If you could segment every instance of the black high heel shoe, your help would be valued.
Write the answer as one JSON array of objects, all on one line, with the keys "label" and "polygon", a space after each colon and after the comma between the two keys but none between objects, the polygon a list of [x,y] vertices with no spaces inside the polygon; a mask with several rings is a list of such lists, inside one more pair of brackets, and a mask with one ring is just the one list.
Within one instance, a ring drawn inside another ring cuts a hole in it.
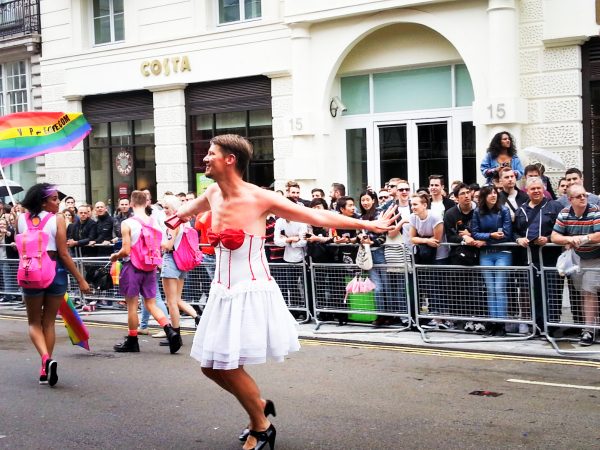
[{"label": "black high heel shoe", "polygon": [[272,423],[265,431],[260,431],[250,430],[249,435],[257,439],[257,443],[255,447],[250,450],[261,450],[265,448],[268,443],[269,445],[269,449],[274,450],[274,447],[276,435],[276,430]]},{"label": "black high heel shoe", "polygon": [[[264,414],[266,418],[270,415],[271,415],[276,418],[276,412],[274,404],[271,400],[266,400],[266,403],[264,409]],[[238,438],[241,442],[245,442],[250,434],[250,430],[246,427],[241,433]]]}]

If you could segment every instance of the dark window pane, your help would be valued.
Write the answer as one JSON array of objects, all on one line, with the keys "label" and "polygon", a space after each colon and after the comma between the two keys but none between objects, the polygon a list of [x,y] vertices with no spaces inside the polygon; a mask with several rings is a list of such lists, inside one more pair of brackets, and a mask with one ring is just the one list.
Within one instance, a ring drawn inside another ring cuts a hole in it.
[{"label": "dark window pane", "polygon": [[210,145],[210,141],[200,141],[192,143],[192,160],[194,172],[205,172],[206,166],[204,162],[203,163],[203,158],[207,155]]},{"label": "dark window pane", "polygon": [[351,196],[358,201],[358,197],[367,184],[367,160],[366,129],[361,128],[359,129],[350,129],[346,130],[346,147],[347,163],[348,185],[347,194]]},{"label": "dark window pane", "polygon": [[473,122],[461,122],[462,148],[462,162],[463,182],[470,184],[477,182],[477,168],[475,142],[475,127],[473,126]]},{"label": "dark window pane", "polygon": [[219,0],[219,23],[224,23],[238,21],[240,20],[240,9],[239,0]]},{"label": "dark window pane", "polygon": [[405,124],[379,127],[380,163],[380,174],[382,184],[394,177],[408,179],[407,156],[407,128]]},{"label": "dark window pane", "polygon": [[216,114],[216,135],[225,134],[237,134],[242,136],[246,136],[246,111],[240,112],[229,112]]},{"label": "dark window pane", "polygon": [[590,84],[590,107],[591,111],[590,115],[591,122],[590,126],[591,142],[591,156],[592,192],[596,193],[600,192],[600,81],[592,81]]},{"label": "dark window pane", "polygon": [[261,0],[244,0],[245,14],[245,19],[251,19],[261,17]]},{"label": "dark window pane", "polygon": [[448,184],[448,152],[447,129],[447,124],[445,123],[437,123],[417,124],[418,136],[419,177],[419,182],[420,186],[428,186],[429,183],[428,176],[434,174],[444,175],[445,184]]}]

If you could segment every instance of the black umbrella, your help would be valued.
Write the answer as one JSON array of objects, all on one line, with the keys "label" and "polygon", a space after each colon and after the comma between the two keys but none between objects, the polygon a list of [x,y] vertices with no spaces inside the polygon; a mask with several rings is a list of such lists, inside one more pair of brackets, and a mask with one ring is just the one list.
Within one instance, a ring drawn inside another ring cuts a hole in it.
[{"label": "black umbrella", "polygon": [[[14,181],[6,179],[2,179],[4,180],[0,180],[0,197],[4,197],[21,192],[25,189]],[[10,192],[9,190],[10,187]]]}]

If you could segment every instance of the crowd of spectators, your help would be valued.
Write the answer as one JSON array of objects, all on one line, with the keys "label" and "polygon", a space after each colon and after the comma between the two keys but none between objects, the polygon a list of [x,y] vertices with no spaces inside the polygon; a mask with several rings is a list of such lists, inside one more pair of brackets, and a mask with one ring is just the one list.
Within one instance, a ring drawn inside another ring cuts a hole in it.
[{"label": "crowd of spectators", "polygon": [[[318,263],[354,264],[359,244],[368,244],[375,266],[368,274],[375,285],[374,300],[377,311],[393,311],[398,291],[405,289],[399,268],[411,260],[410,251],[416,263],[430,266],[475,265],[486,267],[522,266],[531,263],[540,268],[539,249],[550,243],[573,248],[581,258],[583,268],[600,268],[600,248],[585,245],[600,243],[600,197],[585,191],[582,172],[575,168],[568,169],[555,186],[545,174],[542,164],[522,165],[510,133],[502,132],[493,137],[480,169],[487,185],[466,184],[459,180],[453,181],[447,189],[443,175],[428,175],[428,186],[414,190],[406,179],[392,177],[379,189],[367,186],[357,199],[348,196],[344,184],[332,183],[327,194],[323,188],[311,188],[309,200],[301,198],[302,189],[298,182],[290,180],[279,194],[304,207],[333,210],[340,214],[375,221],[382,212],[394,206],[399,214],[392,230],[382,234],[350,230],[318,228],[269,215],[266,219],[266,254],[270,263],[300,263],[311,260]],[[447,289],[436,285],[429,290],[426,308],[437,315],[451,319],[459,307],[472,309],[489,320],[485,322],[467,321],[459,324],[449,320],[434,319],[420,325],[430,329],[451,329],[460,325],[464,330],[502,336],[514,330],[504,321],[525,318],[530,303],[529,294],[522,295],[523,281],[506,270],[483,270],[477,275],[470,273],[462,275],[461,281],[485,290],[484,301],[463,289],[461,298],[447,294]],[[105,202],[99,201],[92,206],[67,196],[61,211],[67,222],[67,244],[75,256],[107,256],[120,246],[121,223],[132,215],[128,198],[120,199],[115,211],[110,211]],[[584,272],[583,277],[570,279],[568,285],[575,320],[591,326],[597,324],[599,272]],[[15,282],[4,268],[2,259],[18,257],[14,247],[14,228],[20,207],[0,204],[0,245],[0,266],[4,291],[13,291]],[[202,213],[191,223],[200,234],[200,243],[206,243],[206,232],[211,226],[211,213]],[[534,279],[535,323],[542,325],[541,280],[538,275]],[[289,306],[304,304],[306,294],[299,282],[298,288],[287,291]],[[153,215],[161,226],[166,218],[159,201],[153,205],[150,193],[146,192]],[[544,256],[544,265],[554,265],[563,248],[553,246]],[[215,259],[214,250],[207,246],[202,249],[209,277]],[[392,314],[378,316],[372,323],[377,327],[398,323]],[[580,337],[581,345],[591,345],[594,341],[593,329],[585,327]],[[343,286],[329,287],[333,303],[342,301]],[[174,194],[183,203],[196,197],[193,192]],[[278,270],[275,264],[272,269],[275,279],[289,276],[285,269]],[[546,287],[549,294],[559,302],[563,294]],[[520,323],[518,333],[531,332],[526,324]],[[326,277],[318,282],[330,286],[334,280]],[[334,315],[342,324],[348,319],[344,314]],[[1,301],[15,300],[6,294]],[[527,248],[531,249],[529,262]]]}]

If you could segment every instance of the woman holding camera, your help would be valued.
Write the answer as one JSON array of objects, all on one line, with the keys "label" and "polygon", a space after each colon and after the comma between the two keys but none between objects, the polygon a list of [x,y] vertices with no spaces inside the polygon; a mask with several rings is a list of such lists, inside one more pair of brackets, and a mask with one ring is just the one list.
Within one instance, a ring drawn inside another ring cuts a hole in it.
[{"label": "woman holding camera", "polygon": [[[387,271],[382,267],[375,267],[368,272],[371,280],[375,285],[375,303],[378,311],[385,311],[387,306],[386,301],[386,295],[388,283]],[[365,245],[369,245],[374,265],[385,265],[385,260],[384,249],[383,245],[385,242],[386,234],[378,234],[370,232],[359,234],[359,243]],[[360,195],[361,220],[375,220],[377,217],[377,211],[378,203],[377,196],[372,190],[365,190]],[[377,316],[376,320],[371,323],[376,327],[380,327],[384,325],[390,325],[394,322],[390,316]]]},{"label": "woman holding camera", "polygon": [[482,174],[486,179],[487,185],[492,184],[492,179],[498,176],[497,174],[502,167],[511,167],[515,172],[518,181],[523,175],[524,171],[522,163],[517,155],[517,151],[514,145],[514,140],[511,134],[505,130],[496,134],[492,139],[486,154],[480,166],[480,170]]},{"label": "woman holding camera", "polygon": [[[480,266],[510,266],[512,262],[512,254],[510,249],[501,246],[497,247],[493,245],[512,241],[512,223],[509,208],[499,204],[498,194],[493,186],[484,186],[480,192],[479,207],[474,212],[471,224],[473,239],[485,241],[486,245],[480,248]],[[498,319],[507,317],[507,305],[508,301],[507,286],[507,272],[500,270],[487,270],[482,273],[486,284],[489,317]],[[490,335],[502,336],[506,334],[504,324],[492,322],[488,331]]]}]

